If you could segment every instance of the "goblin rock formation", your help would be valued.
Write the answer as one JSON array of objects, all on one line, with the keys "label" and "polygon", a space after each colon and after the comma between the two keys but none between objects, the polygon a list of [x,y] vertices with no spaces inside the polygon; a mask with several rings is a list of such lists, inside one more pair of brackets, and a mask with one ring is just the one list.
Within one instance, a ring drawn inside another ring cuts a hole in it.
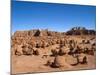
[{"label": "goblin rock formation", "polygon": [[[95,37],[96,33],[95,30],[89,30],[83,27],[75,27],[66,32],[64,32],[50,31],[46,29],[45,30],[41,30],[37,29],[24,31],[17,31],[12,35],[11,40],[11,47],[12,57],[14,57],[13,61],[14,67],[17,66],[17,68],[15,68],[15,72],[16,71],[18,67],[17,62],[15,65],[15,61],[18,62],[23,62],[22,60],[24,60],[24,62],[23,64],[26,65],[25,62],[31,61],[29,65],[26,66],[29,66],[35,64],[38,66],[39,64],[40,68],[42,63],[42,66],[49,67],[55,69],[60,68],[65,70],[69,70],[73,68],[77,69],[76,68],[78,67],[74,67],[77,66],[84,65],[90,68],[93,67],[89,65],[89,63],[94,65],[95,67],[95,64],[91,62],[95,57],[96,45],[96,41]],[[18,68],[22,68],[22,72],[23,70],[28,68],[24,68],[24,66]],[[30,72],[29,68],[27,71]],[[32,69],[34,70],[35,68],[33,67]],[[37,61],[32,61],[32,60],[36,60]],[[48,69],[44,69],[42,70],[46,70]],[[39,69],[37,66],[36,69],[38,68]],[[66,67],[66,69],[63,68]],[[78,68],[79,70],[80,68],[80,67]],[[23,57],[22,59],[20,58]],[[84,67],[83,69],[85,69]],[[26,57],[27,56],[29,57]]]}]

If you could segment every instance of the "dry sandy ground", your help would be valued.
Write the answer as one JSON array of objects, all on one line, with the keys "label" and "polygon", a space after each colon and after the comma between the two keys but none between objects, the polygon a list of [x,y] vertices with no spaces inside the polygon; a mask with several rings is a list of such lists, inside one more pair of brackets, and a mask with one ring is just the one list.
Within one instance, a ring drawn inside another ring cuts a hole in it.
[{"label": "dry sandy ground", "polygon": [[[67,54],[63,56],[66,58],[66,66],[58,68],[52,68],[49,66],[45,66],[45,64],[46,64],[48,59],[53,60],[51,59],[55,59],[53,58],[55,57],[47,56],[47,58],[42,58],[42,55],[45,54],[50,55],[50,53],[49,49],[50,49],[57,46],[58,45],[54,45],[52,46],[51,46],[46,49],[47,48],[43,49],[40,49],[40,55],[37,56],[33,55],[28,56],[24,55],[18,56],[14,55],[10,56],[12,57],[11,64],[12,74],[28,73],[33,73],[42,72],[46,72],[61,71],[65,71],[72,70],[70,71],[75,70],[79,70],[83,69],[81,70],[86,69],[95,69],[96,67],[96,60],[95,62],[96,58],[96,53],[93,57],[93,55],[86,55],[88,59],[88,64],[84,64],[82,65],[78,64],[77,66],[71,66],[71,64],[75,63],[76,59],[72,57],[72,56]],[[77,39],[76,37],[75,39]]]},{"label": "dry sandy ground", "polygon": [[[48,66],[46,66],[45,67],[44,62],[45,64],[47,59],[41,59],[41,56],[24,56],[24,55],[20,57],[17,56],[13,56],[13,59],[14,57],[12,64],[13,62],[12,69],[12,74],[21,73],[30,73],[34,72],[32,73],[40,72],[44,72],[57,71],[72,70],[87,69],[95,69],[95,65],[97,63],[93,60],[95,60],[95,57],[93,56],[88,55],[88,59],[89,63],[85,65],[69,66],[71,67],[67,66],[60,68],[52,68]],[[71,56],[66,56],[67,60],[66,63],[70,64],[70,61],[72,64],[73,60],[71,60]]]}]

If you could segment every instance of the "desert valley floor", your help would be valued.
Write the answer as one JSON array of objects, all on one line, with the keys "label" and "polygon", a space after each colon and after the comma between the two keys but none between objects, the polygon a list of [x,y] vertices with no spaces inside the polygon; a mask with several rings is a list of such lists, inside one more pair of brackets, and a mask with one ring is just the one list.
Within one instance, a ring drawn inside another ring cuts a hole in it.
[{"label": "desert valley floor", "polygon": [[[62,71],[66,71],[71,70],[69,71],[78,70],[91,69],[95,69],[96,67],[96,39],[95,35],[66,35],[63,33],[51,32],[47,32],[48,34],[47,36],[46,31],[42,32],[43,31],[39,32],[38,30],[36,31],[34,31],[34,36],[32,31],[28,32],[30,31],[22,32],[23,31],[16,32],[12,38],[11,53],[11,68],[12,74],[29,73],[46,72]],[[41,33],[43,34],[40,34]]]}]

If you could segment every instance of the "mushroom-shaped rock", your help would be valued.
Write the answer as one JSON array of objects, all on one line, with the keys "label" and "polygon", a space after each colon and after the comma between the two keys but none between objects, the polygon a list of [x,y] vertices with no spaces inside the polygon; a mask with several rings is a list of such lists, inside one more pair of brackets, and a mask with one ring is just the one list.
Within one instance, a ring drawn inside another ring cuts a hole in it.
[{"label": "mushroom-shaped rock", "polygon": [[22,50],[24,55],[32,55],[33,53],[33,49],[31,47],[27,46],[22,49],[24,50]]},{"label": "mushroom-shaped rock", "polygon": [[56,68],[58,68],[63,67],[67,65],[66,62],[66,60],[64,56],[56,56],[53,63],[52,62],[51,67]]},{"label": "mushroom-shaped rock", "polygon": [[22,45],[17,45],[15,49],[15,55],[18,55],[19,56],[23,54],[22,49]]},{"label": "mushroom-shaped rock", "polygon": [[38,56],[39,54],[39,50],[35,50],[34,52],[33,50],[33,54]]},{"label": "mushroom-shaped rock", "polygon": [[80,54],[79,58],[79,62],[82,63],[83,62],[87,62],[87,58],[85,54]]},{"label": "mushroom-shaped rock", "polygon": [[51,52],[52,53],[51,56],[57,56],[58,55],[58,51],[54,49],[52,49]]},{"label": "mushroom-shaped rock", "polygon": [[66,51],[64,49],[60,48],[58,54],[61,56],[66,54]]}]

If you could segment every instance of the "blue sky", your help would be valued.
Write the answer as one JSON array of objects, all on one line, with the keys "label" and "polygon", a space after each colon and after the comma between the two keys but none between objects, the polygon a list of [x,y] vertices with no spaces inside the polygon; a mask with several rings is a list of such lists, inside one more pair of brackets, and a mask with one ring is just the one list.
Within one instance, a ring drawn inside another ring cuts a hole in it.
[{"label": "blue sky", "polygon": [[96,14],[96,7],[94,6],[89,6],[79,5],[63,4],[48,3],[32,2],[15,1],[12,1],[11,12],[12,22],[12,32],[14,32],[18,30],[23,30],[38,29],[38,28],[41,29],[47,29],[55,31],[62,31],[60,32],[66,31],[73,27],[78,26],[86,27],[87,28],[91,29],[95,29],[95,26],[96,22],[95,24]]}]

